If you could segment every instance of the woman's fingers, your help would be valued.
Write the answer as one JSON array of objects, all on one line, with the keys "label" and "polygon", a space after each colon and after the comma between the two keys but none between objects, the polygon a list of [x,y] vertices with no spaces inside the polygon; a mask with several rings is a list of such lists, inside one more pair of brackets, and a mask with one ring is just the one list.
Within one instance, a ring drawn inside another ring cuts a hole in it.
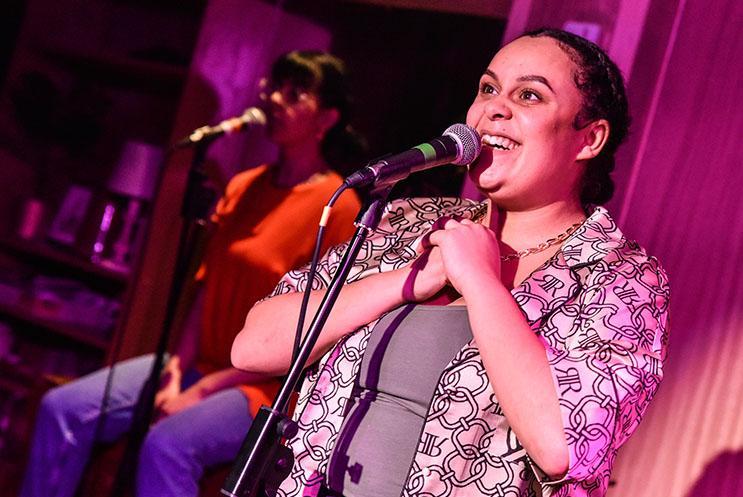
[{"label": "woman's fingers", "polygon": [[455,229],[463,224],[464,224],[461,219],[454,218],[450,218],[445,221],[443,225],[443,229],[448,230]]},{"label": "woman's fingers", "polygon": [[456,229],[463,226],[473,226],[478,224],[470,220],[470,219],[452,216],[442,216],[433,223],[429,232],[421,238],[420,250],[419,252],[429,249],[440,244],[446,232]]},{"label": "woman's fingers", "polygon": [[431,226],[430,230],[427,234],[422,237],[421,242],[421,246],[424,250],[432,247],[430,240],[431,235],[435,233],[440,230],[444,229],[447,222],[451,220],[452,218],[448,216],[442,216],[435,221]]},{"label": "woman's fingers", "polygon": [[449,236],[455,230],[462,228],[463,224],[459,221],[454,219],[449,219],[443,224],[442,228],[435,231],[429,232],[427,243],[431,246],[439,246],[445,238]]}]

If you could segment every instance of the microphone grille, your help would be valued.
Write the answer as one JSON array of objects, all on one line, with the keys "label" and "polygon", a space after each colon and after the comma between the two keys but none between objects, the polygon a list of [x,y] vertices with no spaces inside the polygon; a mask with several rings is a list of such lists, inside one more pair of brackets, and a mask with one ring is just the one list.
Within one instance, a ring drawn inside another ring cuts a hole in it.
[{"label": "microphone grille", "polygon": [[263,110],[257,107],[252,107],[245,109],[241,117],[242,121],[247,124],[254,124],[262,126],[266,124],[266,116]]},{"label": "microphone grille", "polygon": [[458,151],[456,159],[451,163],[457,165],[466,165],[474,161],[479,155],[481,151],[481,139],[476,130],[466,124],[456,123],[447,128],[443,134],[451,137],[458,143]]}]

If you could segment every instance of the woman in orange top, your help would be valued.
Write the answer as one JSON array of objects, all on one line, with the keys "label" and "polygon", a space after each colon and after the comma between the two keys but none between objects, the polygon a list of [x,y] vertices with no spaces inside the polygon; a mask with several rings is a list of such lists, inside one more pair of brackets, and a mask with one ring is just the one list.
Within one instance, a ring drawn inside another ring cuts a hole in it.
[{"label": "woman in orange top", "polygon": [[[234,459],[259,405],[269,402],[277,387],[274,380],[230,367],[230,347],[250,307],[274,287],[283,273],[309,260],[314,246],[316,226],[324,205],[343,179],[329,168],[340,165],[355,144],[347,124],[348,103],[343,62],[320,51],[289,52],[275,62],[263,88],[269,138],[280,147],[277,162],[242,172],[231,180],[212,217],[216,225],[197,278],[203,284],[181,335],[179,346],[166,364],[162,387],[155,399],[156,419],[143,445],[137,475],[137,496],[196,496],[203,468]],[[39,410],[30,459],[21,494],[25,497],[42,496],[73,497],[91,450],[108,371],[102,370],[48,392]],[[132,409],[152,365],[152,354],[118,363],[109,397],[106,418],[100,432],[102,440],[112,441],[130,429]],[[326,230],[325,249],[350,237],[359,203],[350,192],[340,197]]]}]

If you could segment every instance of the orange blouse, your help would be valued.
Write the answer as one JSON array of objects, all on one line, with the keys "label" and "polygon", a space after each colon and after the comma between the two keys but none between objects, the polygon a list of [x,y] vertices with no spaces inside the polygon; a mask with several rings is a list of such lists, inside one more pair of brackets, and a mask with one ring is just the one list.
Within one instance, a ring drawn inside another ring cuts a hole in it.
[{"label": "orange blouse", "polygon": [[[230,351],[233,340],[242,327],[247,314],[256,301],[270,293],[284,273],[308,262],[312,255],[319,221],[324,207],[332,194],[342,182],[342,178],[335,173],[328,174],[318,180],[300,184],[290,188],[278,188],[272,184],[269,167],[264,165],[240,173],[231,180],[212,217],[216,227],[208,246],[197,278],[204,282],[204,304],[196,367],[203,375],[230,367]],[[326,229],[323,250],[346,240],[354,231],[353,221],[361,205],[353,192],[346,192],[337,200]],[[263,384],[241,386],[251,400],[250,408],[254,416],[261,404],[269,404],[279,385],[276,379]]]}]

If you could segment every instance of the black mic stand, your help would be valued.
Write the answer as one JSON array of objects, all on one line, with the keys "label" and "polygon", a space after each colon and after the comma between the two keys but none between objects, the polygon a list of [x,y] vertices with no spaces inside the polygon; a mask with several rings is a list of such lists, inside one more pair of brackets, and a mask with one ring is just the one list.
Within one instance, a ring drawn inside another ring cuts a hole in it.
[{"label": "black mic stand", "polygon": [[369,192],[355,223],[357,227],[338,268],[327,290],[296,356],[271,407],[263,405],[253,422],[221,490],[222,494],[231,497],[273,497],[282,481],[289,475],[293,464],[292,450],[282,443],[283,438],[292,438],[297,434],[298,426],[285,414],[290,398],[305,368],[306,363],[313,348],[366,238],[378,227],[391,186],[385,186]]},{"label": "black mic stand", "polygon": [[215,192],[206,185],[206,175],[203,170],[205,155],[211,140],[203,140],[195,143],[191,166],[189,172],[181,210],[183,225],[179,240],[174,271],[168,296],[163,325],[156,351],[154,362],[149,376],[140,392],[133,414],[131,429],[123,457],[112,488],[111,497],[122,497],[133,482],[140,448],[149,429],[154,407],[155,396],[159,390],[164,361],[177,309],[186,280],[191,273],[190,269],[195,259],[199,257],[206,240],[208,216],[216,196]]}]

